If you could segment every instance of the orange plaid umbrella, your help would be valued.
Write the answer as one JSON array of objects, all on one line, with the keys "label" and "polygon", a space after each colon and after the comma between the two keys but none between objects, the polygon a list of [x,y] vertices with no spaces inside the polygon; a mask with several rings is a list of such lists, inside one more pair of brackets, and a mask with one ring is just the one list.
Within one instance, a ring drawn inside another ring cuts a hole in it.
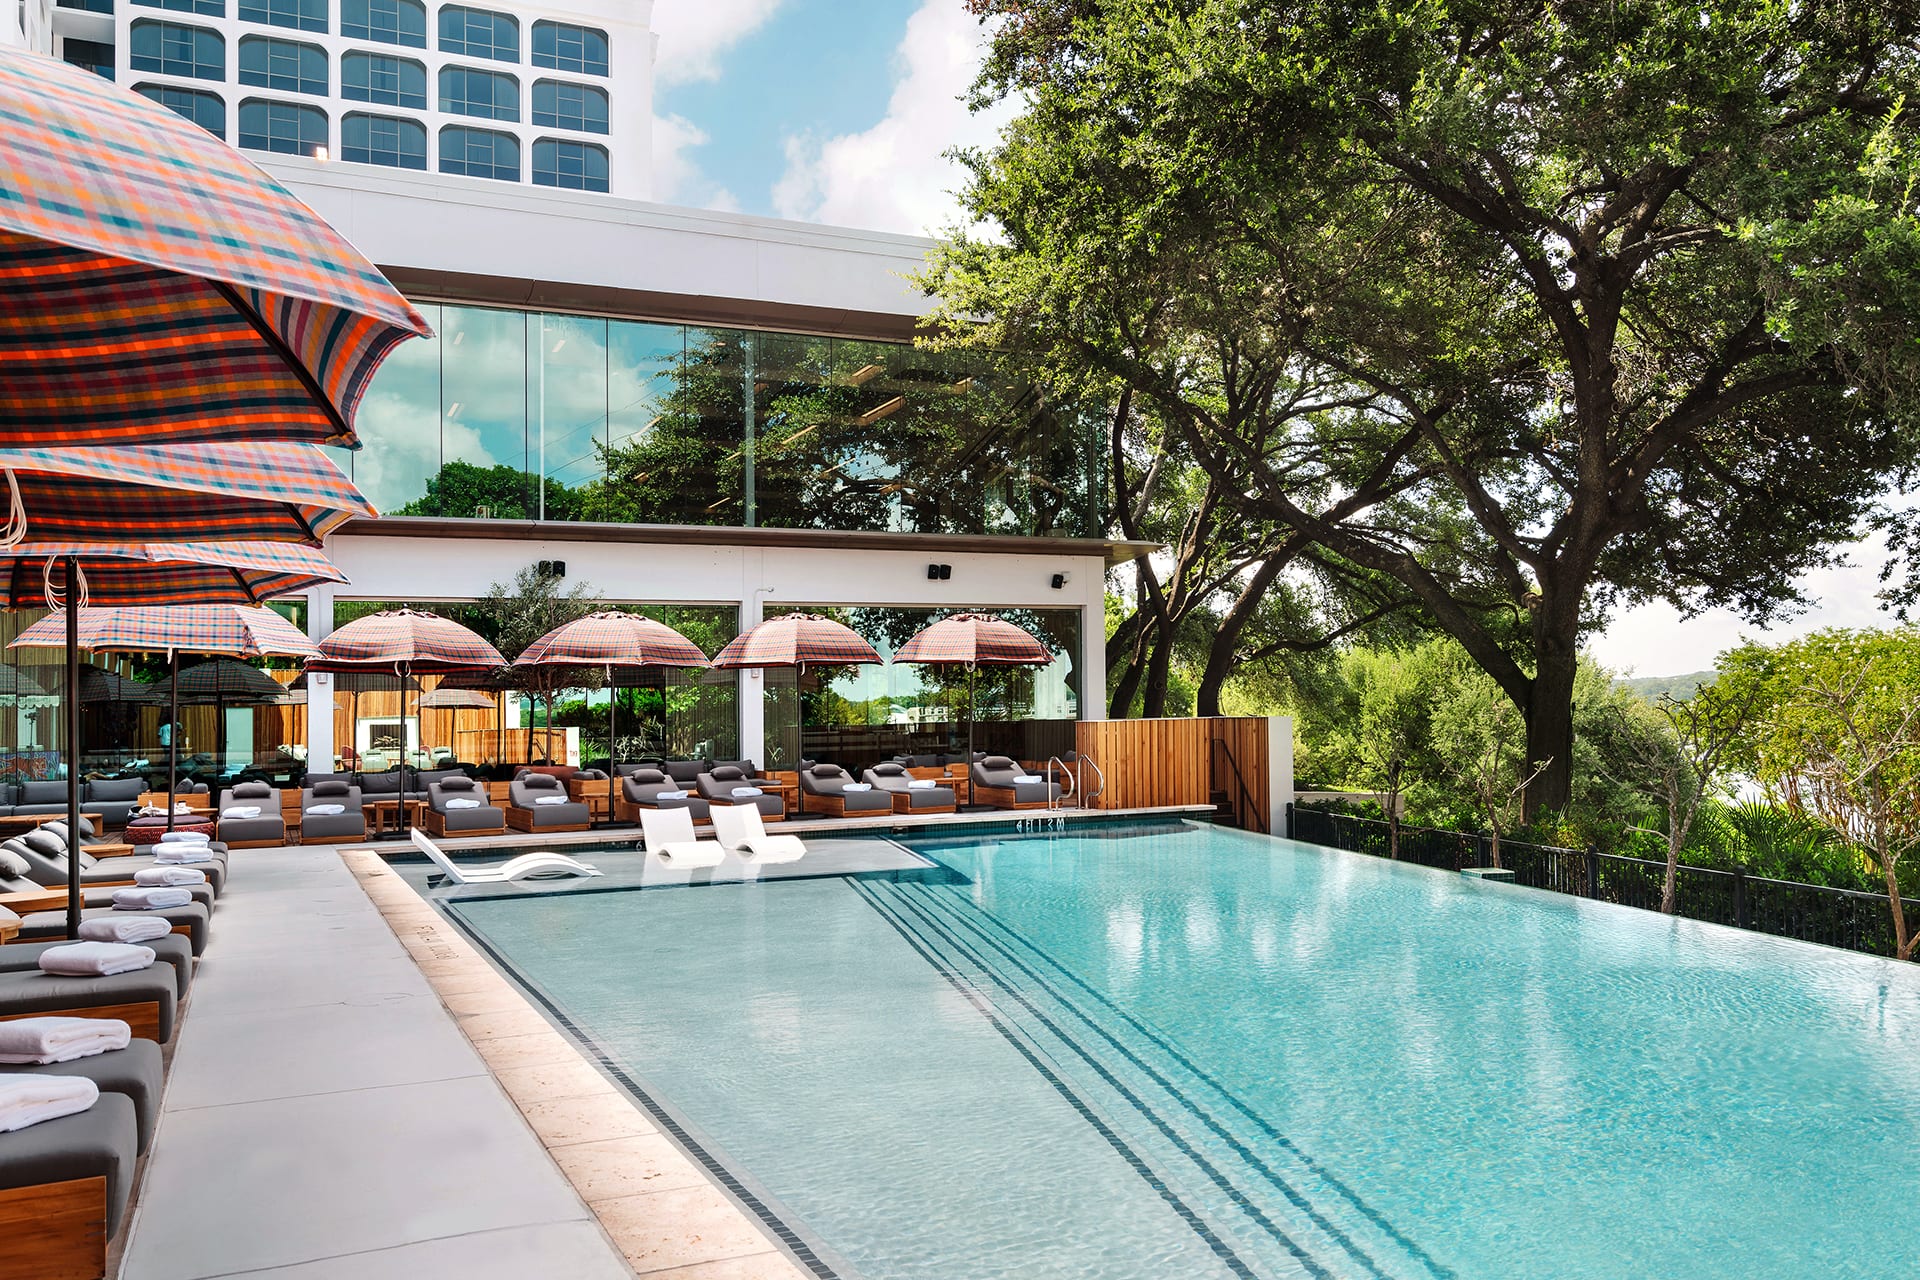
[{"label": "orange plaid umbrella", "polygon": [[279,439],[357,447],[351,423],[367,384],[394,344],[431,331],[419,313],[347,241],[237,151],[164,107],[75,66],[23,50],[0,45],[0,297],[0,442],[15,446]]}]

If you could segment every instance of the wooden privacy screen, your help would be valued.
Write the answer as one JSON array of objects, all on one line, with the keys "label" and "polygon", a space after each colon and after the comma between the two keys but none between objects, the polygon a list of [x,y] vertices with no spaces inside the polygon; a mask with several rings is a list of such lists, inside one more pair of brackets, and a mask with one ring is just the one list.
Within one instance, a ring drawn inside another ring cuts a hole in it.
[{"label": "wooden privacy screen", "polygon": [[[1108,809],[1225,804],[1239,827],[1264,831],[1269,797],[1268,720],[1257,717],[1091,721],[1077,725],[1077,751],[1096,762],[1105,775],[1106,788],[1091,807]],[[1089,790],[1098,784],[1089,769],[1086,780]]]}]

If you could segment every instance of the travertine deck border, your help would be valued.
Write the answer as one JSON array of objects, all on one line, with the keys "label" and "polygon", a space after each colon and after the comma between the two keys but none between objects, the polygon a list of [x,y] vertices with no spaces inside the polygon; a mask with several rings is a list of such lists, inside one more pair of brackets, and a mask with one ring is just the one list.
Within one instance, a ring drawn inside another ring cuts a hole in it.
[{"label": "travertine deck border", "polygon": [[636,1274],[650,1280],[813,1280],[771,1237],[518,991],[372,849],[342,849],[341,857],[545,1148],[623,1253]]}]

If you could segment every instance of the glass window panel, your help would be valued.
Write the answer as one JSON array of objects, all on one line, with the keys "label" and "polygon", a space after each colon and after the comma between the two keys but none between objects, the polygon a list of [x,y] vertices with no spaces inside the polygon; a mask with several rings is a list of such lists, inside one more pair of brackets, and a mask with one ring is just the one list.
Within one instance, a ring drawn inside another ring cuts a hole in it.
[{"label": "glass window panel", "polygon": [[440,110],[444,112],[512,122],[519,121],[519,81],[513,75],[450,65],[440,71]]},{"label": "glass window panel", "polygon": [[533,471],[547,478],[539,519],[580,519],[588,488],[603,477],[602,447],[606,444],[607,392],[607,322],[600,318],[559,315],[534,315],[528,321],[527,336],[534,379],[530,389],[534,410],[529,442]]},{"label": "glass window panel", "polygon": [[529,476],[527,413],[529,398],[527,335],[534,318],[523,312],[471,307],[444,306],[440,332],[442,383],[439,425],[441,464],[425,502],[406,514],[532,519],[539,509]]},{"label": "glass window panel", "polygon": [[[141,19],[131,25],[130,65],[135,69],[193,78],[225,80],[224,41],[219,34],[210,30],[169,22]],[[69,48],[76,42],[68,40]]]},{"label": "glass window panel", "polygon": [[[133,0],[136,5],[217,17],[224,17],[224,0]],[[79,7],[91,11],[109,13],[113,12],[111,0],[104,0],[97,9],[93,2],[77,6],[66,6],[63,0],[62,7]]]},{"label": "glass window panel", "polygon": [[824,337],[763,333],[754,336],[752,381],[743,387],[742,412],[752,404],[753,524],[787,527],[867,527],[859,521],[837,525],[831,513],[833,498],[846,488],[840,466],[842,442],[850,436],[863,437],[866,433],[850,425],[848,391],[832,384],[832,340]]},{"label": "glass window panel", "polygon": [[135,86],[137,92],[185,117],[214,135],[224,140],[226,136],[226,107],[223,99],[217,94],[158,84],[142,84]]},{"label": "glass window panel", "polygon": [[[414,339],[397,345],[375,374],[357,412],[355,426],[364,443],[359,451],[332,451],[334,457],[381,514],[393,514],[422,499],[440,466],[441,368],[446,323],[441,305],[418,303],[418,308],[434,331],[435,337]],[[472,510],[431,510],[419,514],[472,515]]]},{"label": "glass window panel", "polygon": [[110,14],[114,12],[113,0],[57,0],[56,7],[88,12]]},{"label": "glass window panel", "polygon": [[609,133],[609,109],[607,94],[597,87],[540,79],[533,87],[531,122],[537,126],[564,128],[602,134]]},{"label": "glass window panel", "polygon": [[[61,56],[63,61],[82,68],[111,81],[115,78],[115,50],[113,44],[68,37],[64,37],[61,42]],[[140,69],[158,69],[148,67]],[[135,63],[137,69],[141,64]]]},{"label": "glass window panel", "polygon": [[346,37],[417,48],[426,48],[426,10],[421,0],[343,0],[340,34]]},{"label": "glass window panel", "polygon": [[607,40],[605,33],[593,28],[542,20],[534,24],[532,43],[532,62],[537,66],[605,76],[609,74]]},{"label": "glass window panel", "polygon": [[244,20],[324,34],[328,29],[328,0],[238,0],[238,16]]},{"label": "glass window panel", "polygon": [[598,145],[551,139],[540,139],[535,142],[533,152],[532,181],[538,185],[568,189],[604,192],[609,191],[609,164],[607,151]]},{"label": "glass window panel", "polygon": [[418,121],[361,113],[351,113],[343,118],[340,156],[347,161],[418,170],[427,170],[427,130]]},{"label": "glass window panel", "polygon": [[343,54],[341,68],[341,93],[346,99],[421,109],[427,108],[427,79],[425,66],[413,59],[355,51]]},{"label": "glass window panel", "polygon": [[311,154],[328,143],[328,127],[326,115],[316,108],[249,98],[241,103],[239,114],[239,146],[246,148],[290,154]]},{"label": "glass window panel", "polygon": [[589,498],[586,519],[618,522],[654,518],[635,513],[658,509],[667,488],[650,470],[656,451],[653,433],[667,423],[680,386],[686,331],[684,326],[614,320],[608,331],[608,422],[610,471],[617,479]]},{"label": "glass window panel", "polygon": [[328,90],[328,59],[324,50],[315,45],[260,36],[246,36],[241,39],[239,48],[240,82],[244,84],[325,96]]},{"label": "glass window panel", "polygon": [[519,142],[511,136],[484,130],[450,126],[442,129],[440,135],[440,172],[509,181],[519,181]]},{"label": "glass window panel", "polygon": [[694,525],[738,525],[744,522],[743,374],[751,355],[751,334],[738,330],[687,328],[677,362],[666,326],[616,326],[613,385],[618,426],[610,456],[609,478],[591,518],[616,522]]},{"label": "glass window panel", "polygon": [[443,52],[510,62],[519,61],[518,22],[506,14],[449,5],[439,12],[439,47]]}]

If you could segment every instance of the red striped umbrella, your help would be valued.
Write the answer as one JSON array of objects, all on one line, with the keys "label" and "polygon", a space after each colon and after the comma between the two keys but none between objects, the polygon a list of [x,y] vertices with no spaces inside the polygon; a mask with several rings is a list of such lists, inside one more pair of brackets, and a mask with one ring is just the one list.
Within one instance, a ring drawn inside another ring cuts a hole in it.
[{"label": "red striped umbrella", "polygon": [[[350,622],[320,642],[320,656],[305,663],[307,671],[360,672],[391,668],[400,682],[402,736],[400,791],[405,792],[407,754],[405,749],[406,677],[411,673],[488,670],[504,666],[506,661],[492,645],[469,629],[449,619],[419,610],[401,609],[376,613]],[[408,818],[405,803],[400,804],[399,830],[405,834]]]},{"label": "red striped umbrella", "polygon": [[868,642],[847,627],[819,614],[795,613],[768,619],[735,638],[710,663],[716,669],[794,667],[803,671],[806,667],[879,664],[883,661]]},{"label": "red striped umbrella", "polygon": [[18,540],[132,543],[149,542],[276,541],[320,545],[325,533],[350,517],[374,515],[374,509],[322,450],[306,445],[253,443],[234,444],[32,449],[0,449],[0,471],[5,471],[12,507],[2,544]]},{"label": "red striped umbrella", "polygon": [[393,345],[430,328],[373,266],[326,223],[235,150],[166,108],[75,66],[0,45],[0,291],[8,301],[0,310],[0,432],[13,443],[51,445],[275,439],[358,445],[350,426],[367,383]]},{"label": "red striped umbrella", "polygon": [[642,616],[612,610],[597,612],[557,627],[533,642],[515,661],[514,666],[587,666],[604,668],[609,686],[609,816],[613,812],[615,788],[617,784],[615,718],[615,700],[612,689],[615,672],[658,667],[706,668],[709,664],[703,650],[665,624]]},{"label": "red striped umbrella", "polygon": [[[0,609],[48,608],[46,561],[71,554],[81,558],[86,582],[86,598],[80,621],[83,648],[100,647],[86,642],[87,635],[117,633],[128,621],[115,616],[114,606],[157,606],[127,611],[143,620],[156,643],[123,646],[159,652],[175,647],[188,652],[245,652],[225,645],[200,645],[195,642],[231,632],[209,632],[182,620],[191,615],[197,620],[325,583],[346,581],[343,574],[317,549],[300,544],[231,542],[195,544],[26,543],[0,550]],[[178,641],[167,639],[177,628],[197,627],[192,634]],[[284,619],[264,610],[240,609],[238,613]],[[63,575],[54,576],[56,598],[64,596]],[[48,619],[33,626],[32,633],[44,632]],[[62,637],[44,642],[56,647],[65,643]],[[96,620],[110,631],[95,632]]]},{"label": "red striped umbrella", "polygon": [[[78,620],[81,648],[91,651],[204,654],[248,658],[277,655],[306,657],[319,651],[304,633],[275,611],[251,605],[214,604],[152,607],[92,607],[83,609]],[[41,646],[59,647],[65,644],[65,611],[56,611],[27,629],[9,647]]]},{"label": "red striped umbrella", "polygon": [[896,652],[892,661],[916,665],[962,665],[968,670],[968,742],[969,796],[971,792],[971,769],[974,757],[975,694],[974,673],[979,666],[1044,666],[1053,662],[1053,654],[1036,638],[1023,629],[993,614],[961,613],[934,623],[917,633]]}]

